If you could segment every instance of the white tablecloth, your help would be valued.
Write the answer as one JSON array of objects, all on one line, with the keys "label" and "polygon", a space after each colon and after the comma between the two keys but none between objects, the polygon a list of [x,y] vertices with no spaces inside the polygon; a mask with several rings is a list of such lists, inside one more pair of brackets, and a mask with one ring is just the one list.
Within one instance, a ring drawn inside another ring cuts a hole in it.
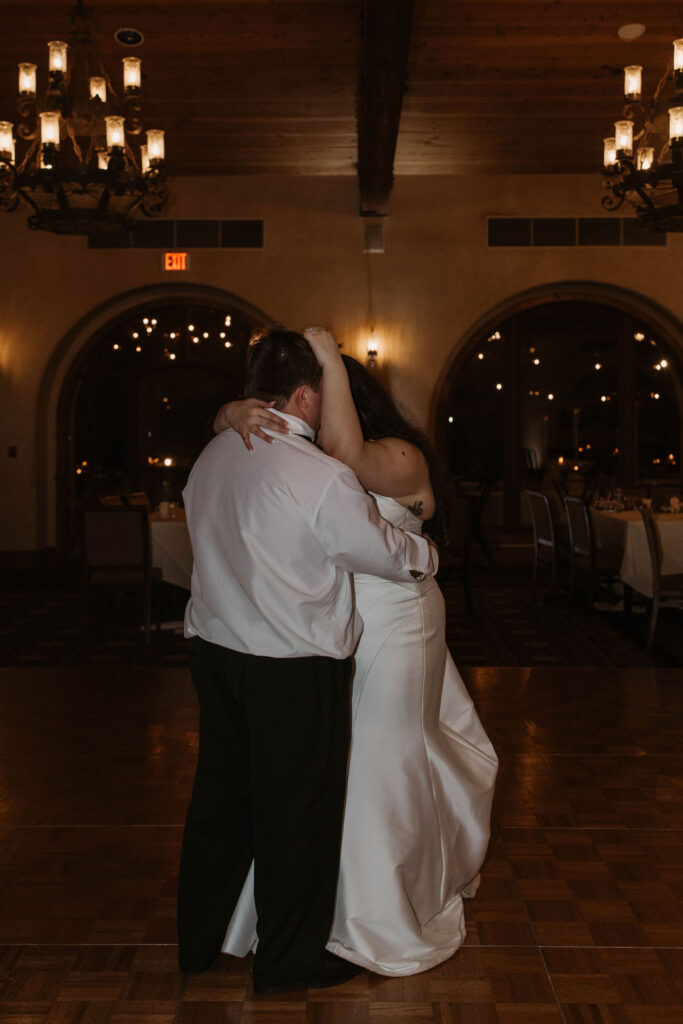
[{"label": "white tablecloth", "polygon": [[193,564],[193,558],[188,529],[182,513],[182,518],[161,520],[156,513],[150,516],[150,523],[152,554],[152,564],[160,569],[164,580],[189,591]]},{"label": "white tablecloth", "polygon": [[[623,550],[621,576],[624,582],[639,592],[652,597],[652,570],[646,533],[641,514],[637,511],[617,512],[591,509],[592,517],[597,542],[600,547]],[[662,513],[655,516],[661,540],[663,556],[662,574],[683,573],[683,514],[675,515]]]}]

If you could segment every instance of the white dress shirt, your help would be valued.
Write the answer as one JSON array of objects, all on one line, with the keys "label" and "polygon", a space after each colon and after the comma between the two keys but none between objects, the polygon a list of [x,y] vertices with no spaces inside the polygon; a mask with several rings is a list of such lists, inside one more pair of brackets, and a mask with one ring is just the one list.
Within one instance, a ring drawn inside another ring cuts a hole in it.
[{"label": "white dress shirt", "polygon": [[352,470],[315,447],[313,430],[296,417],[280,413],[290,426],[289,435],[275,434],[272,445],[254,436],[254,453],[248,451],[237,433],[229,429],[217,435],[206,447],[193,467],[183,495],[194,558],[190,600],[185,615],[185,633],[237,651],[270,657],[329,656],[340,659],[352,654],[362,631],[362,622],[355,611],[351,573],[358,571],[409,584],[437,570],[437,552],[425,538],[399,530],[381,518],[373,499],[363,490]]}]

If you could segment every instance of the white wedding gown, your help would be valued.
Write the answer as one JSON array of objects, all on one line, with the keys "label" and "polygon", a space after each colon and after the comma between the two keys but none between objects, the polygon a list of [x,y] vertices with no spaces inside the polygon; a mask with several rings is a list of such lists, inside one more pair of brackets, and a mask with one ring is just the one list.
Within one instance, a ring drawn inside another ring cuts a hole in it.
[{"label": "white wedding gown", "polygon": [[[365,627],[355,656],[352,738],[338,892],[329,950],[376,973],[395,977],[425,971],[450,957],[465,938],[463,896],[474,896],[487,847],[497,759],[445,643],[444,601],[433,578],[417,583],[397,583],[359,574],[354,578],[357,606]],[[257,944],[252,867],[225,936],[223,951],[242,957]],[[394,499],[375,496],[382,517],[406,531],[421,532],[422,522]]]}]

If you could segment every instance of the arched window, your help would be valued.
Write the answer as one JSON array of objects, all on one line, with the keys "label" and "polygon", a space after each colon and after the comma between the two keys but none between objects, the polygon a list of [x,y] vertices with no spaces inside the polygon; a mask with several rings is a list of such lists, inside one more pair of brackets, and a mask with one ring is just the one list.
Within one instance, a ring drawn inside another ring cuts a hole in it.
[{"label": "arched window", "polygon": [[466,358],[443,397],[440,415],[447,421],[446,444],[451,473],[465,480],[499,480],[502,505],[499,520],[512,529],[520,522],[520,494],[525,487],[537,485],[545,472],[558,475],[570,490],[586,493],[597,481],[625,486],[681,479],[682,367],[676,354],[652,326],[619,310],[597,302],[555,301],[531,307],[501,320],[473,340]]},{"label": "arched window", "polygon": [[145,492],[154,507],[162,498],[178,500],[194,459],[212,436],[212,422],[219,405],[242,394],[246,348],[256,321],[239,309],[219,302],[191,303],[171,300],[139,306],[99,331],[69,379],[61,411],[67,441],[64,474],[61,490],[63,524],[62,543],[75,534],[79,505],[106,496]]}]

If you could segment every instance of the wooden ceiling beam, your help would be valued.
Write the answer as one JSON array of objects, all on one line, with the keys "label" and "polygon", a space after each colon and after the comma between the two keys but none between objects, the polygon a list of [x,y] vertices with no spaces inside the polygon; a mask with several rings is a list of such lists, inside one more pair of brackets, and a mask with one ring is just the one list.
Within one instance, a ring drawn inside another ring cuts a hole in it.
[{"label": "wooden ceiling beam", "polygon": [[393,166],[403,99],[406,83],[414,4],[413,0],[363,0],[363,47],[358,109],[358,174],[360,197],[360,211],[362,216],[383,216],[387,214],[393,181]]}]

